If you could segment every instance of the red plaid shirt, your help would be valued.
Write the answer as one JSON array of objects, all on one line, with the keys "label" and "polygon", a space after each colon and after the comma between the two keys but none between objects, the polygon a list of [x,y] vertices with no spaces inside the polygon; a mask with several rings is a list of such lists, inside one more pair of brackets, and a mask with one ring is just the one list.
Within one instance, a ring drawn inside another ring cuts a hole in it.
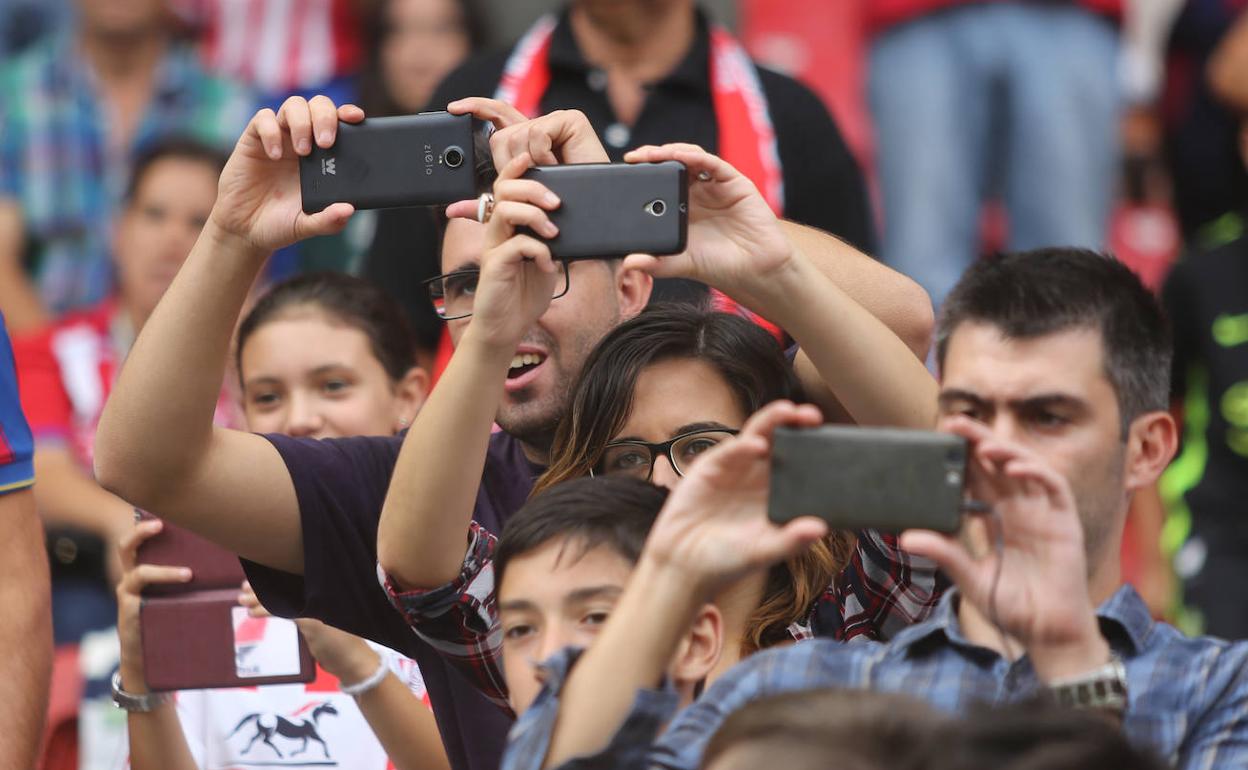
[{"label": "red plaid shirt", "polygon": [[[818,636],[844,641],[855,639],[886,640],[902,629],[931,615],[947,585],[931,561],[901,551],[896,536],[865,529],[858,533],[857,544],[850,562],[812,609],[806,623],[796,623],[788,630],[800,642]],[[430,590],[400,591],[391,577],[378,566],[378,577],[390,600],[416,634],[446,658],[494,703],[511,714],[508,690],[502,674],[501,658],[502,632],[499,624],[492,555],[498,538],[473,521],[468,538],[468,547],[460,574],[454,581]]]}]

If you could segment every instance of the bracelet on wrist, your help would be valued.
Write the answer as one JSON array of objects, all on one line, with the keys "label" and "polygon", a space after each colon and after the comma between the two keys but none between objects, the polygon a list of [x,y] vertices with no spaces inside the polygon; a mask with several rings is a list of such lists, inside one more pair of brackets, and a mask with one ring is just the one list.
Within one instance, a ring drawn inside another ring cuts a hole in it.
[{"label": "bracelet on wrist", "polygon": [[136,694],[127,692],[121,688],[121,673],[118,669],[113,675],[111,680],[112,694],[112,701],[115,707],[131,713],[149,713],[170,700],[170,692],[151,692],[143,694]]},{"label": "bracelet on wrist", "polygon": [[1060,705],[1071,708],[1097,710],[1120,716],[1126,711],[1128,704],[1128,692],[1125,666],[1115,654],[1109,662],[1084,674],[1066,678],[1049,683],[1048,688]]},{"label": "bracelet on wrist", "polygon": [[340,683],[340,691],[354,698],[358,698],[378,687],[389,672],[389,666],[384,657],[379,656],[378,667],[373,673],[363,680],[354,684],[348,685]]}]

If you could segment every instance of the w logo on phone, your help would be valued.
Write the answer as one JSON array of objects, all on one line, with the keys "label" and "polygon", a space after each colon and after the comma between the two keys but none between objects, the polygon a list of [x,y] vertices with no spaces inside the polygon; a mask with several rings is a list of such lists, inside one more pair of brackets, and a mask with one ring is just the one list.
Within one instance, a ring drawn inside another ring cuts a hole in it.
[{"label": "w logo on phone", "polygon": [[321,161],[321,169],[322,175],[336,175],[336,163],[335,158],[323,158]]}]

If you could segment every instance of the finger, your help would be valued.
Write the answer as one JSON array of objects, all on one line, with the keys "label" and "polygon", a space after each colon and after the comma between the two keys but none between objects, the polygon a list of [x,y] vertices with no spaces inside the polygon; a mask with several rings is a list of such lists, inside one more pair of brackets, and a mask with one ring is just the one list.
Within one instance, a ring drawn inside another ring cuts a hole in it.
[{"label": "finger", "polygon": [[449,219],[469,219],[475,221],[477,220],[477,208],[478,204],[477,199],[470,199],[455,202],[449,205],[446,210],[446,217]]},{"label": "finger", "polygon": [[354,207],[350,204],[341,202],[332,204],[322,211],[312,215],[300,214],[296,222],[296,234],[300,240],[308,237],[331,234],[339,232],[344,228],[354,212]]},{"label": "finger", "polygon": [[447,111],[456,115],[471,114],[478,118],[492,123],[499,129],[525,122],[528,118],[513,106],[499,100],[483,97],[469,97],[451,102],[447,105]]},{"label": "finger", "polygon": [[977,589],[977,579],[983,565],[975,560],[958,537],[927,530],[907,530],[900,535],[899,543],[904,551],[931,559],[965,592],[971,592]]},{"label": "finger", "polygon": [[334,144],[338,127],[338,112],[333,102],[327,96],[317,95],[309,103],[312,129],[318,146],[328,148]]},{"label": "finger", "polygon": [[533,262],[534,266],[544,273],[551,274],[555,271],[554,261],[548,246],[543,242],[531,236],[522,234],[513,236],[500,247],[506,261],[518,263],[527,260]]},{"label": "finger", "polygon": [[141,564],[127,572],[122,582],[127,593],[138,595],[149,585],[186,583],[192,579],[192,570],[186,567],[145,564]]},{"label": "finger", "polygon": [[533,158],[536,165],[556,165],[560,162],[553,151],[554,141],[550,133],[544,130],[538,130],[535,125],[528,133],[528,151]]},{"label": "finger", "polygon": [[257,112],[252,121],[252,125],[268,157],[274,160],[281,159],[283,150],[283,132],[277,116],[272,109],[266,108]]},{"label": "finger", "polygon": [[1060,473],[1038,461],[1027,459],[1015,459],[1006,464],[1005,473],[1011,477],[1025,480],[1033,484],[1035,488],[1032,494],[1044,494],[1052,506],[1060,510],[1076,511],[1077,507],[1068,481]]},{"label": "finger", "polygon": [[533,165],[531,156],[526,152],[519,153],[509,161],[506,164],[499,172],[498,178],[496,182],[519,178]]},{"label": "finger", "polygon": [[971,442],[972,446],[983,440],[990,439],[992,435],[991,429],[983,423],[961,415],[956,415],[942,418],[940,425],[942,431],[959,435]]},{"label": "finger", "polygon": [[670,159],[685,164],[690,181],[715,182],[726,182],[734,180],[741,175],[735,168],[721,158],[699,150],[695,151],[677,150]]},{"label": "finger", "polygon": [[304,156],[310,153],[313,145],[311,112],[307,101],[298,96],[291,96],[283,104],[278,113],[278,121],[288,132],[292,146],[298,155]]},{"label": "finger", "polygon": [[544,185],[534,180],[526,179],[508,179],[495,183],[493,190],[496,201],[519,201],[531,204],[547,210],[552,210],[560,206],[560,198]]},{"label": "finger", "polygon": [[813,543],[827,534],[828,530],[826,522],[814,517],[804,516],[786,523],[783,527],[774,530],[759,538],[755,545],[758,565],[762,566],[776,563],[799,554]]},{"label": "finger", "polygon": [[338,119],[344,122],[351,123],[358,123],[364,120],[366,116],[365,111],[357,105],[351,104],[345,104],[339,106],[337,110]]},{"label": "finger", "polygon": [[675,268],[671,265],[672,257],[659,258],[652,255],[639,253],[626,256],[622,263],[622,267],[627,270],[636,270],[658,278],[669,277]]},{"label": "finger", "polygon": [[746,423],[740,434],[762,436],[770,445],[775,429],[783,425],[790,425],[796,427],[815,427],[822,423],[822,416],[818,408],[808,404],[800,406],[785,400],[779,400],[767,405],[752,416]]},{"label": "finger", "polygon": [[137,550],[142,543],[159,533],[163,528],[163,521],[156,519],[141,521],[121,538],[118,544],[118,551],[124,572],[133,569],[137,561]]},{"label": "finger", "polygon": [[488,226],[492,228],[506,228],[509,232],[520,226],[527,226],[544,237],[553,239],[558,233],[558,229],[543,210],[527,203],[509,200],[496,203]]}]

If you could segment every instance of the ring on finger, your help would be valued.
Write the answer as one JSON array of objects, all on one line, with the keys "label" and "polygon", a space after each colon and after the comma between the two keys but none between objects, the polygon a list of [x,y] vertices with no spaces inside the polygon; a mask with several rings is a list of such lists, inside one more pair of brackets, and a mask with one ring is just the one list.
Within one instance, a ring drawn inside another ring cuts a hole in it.
[{"label": "ring on finger", "polygon": [[696,177],[698,181],[704,182],[711,181],[712,175],[707,170],[699,171]]},{"label": "ring on finger", "polygon": [[481,195],[478,199],[477,206],[477,219],[480,223],[484,224],[488,223],[493,211],[495,204],[493,193],[487,192]]}]

